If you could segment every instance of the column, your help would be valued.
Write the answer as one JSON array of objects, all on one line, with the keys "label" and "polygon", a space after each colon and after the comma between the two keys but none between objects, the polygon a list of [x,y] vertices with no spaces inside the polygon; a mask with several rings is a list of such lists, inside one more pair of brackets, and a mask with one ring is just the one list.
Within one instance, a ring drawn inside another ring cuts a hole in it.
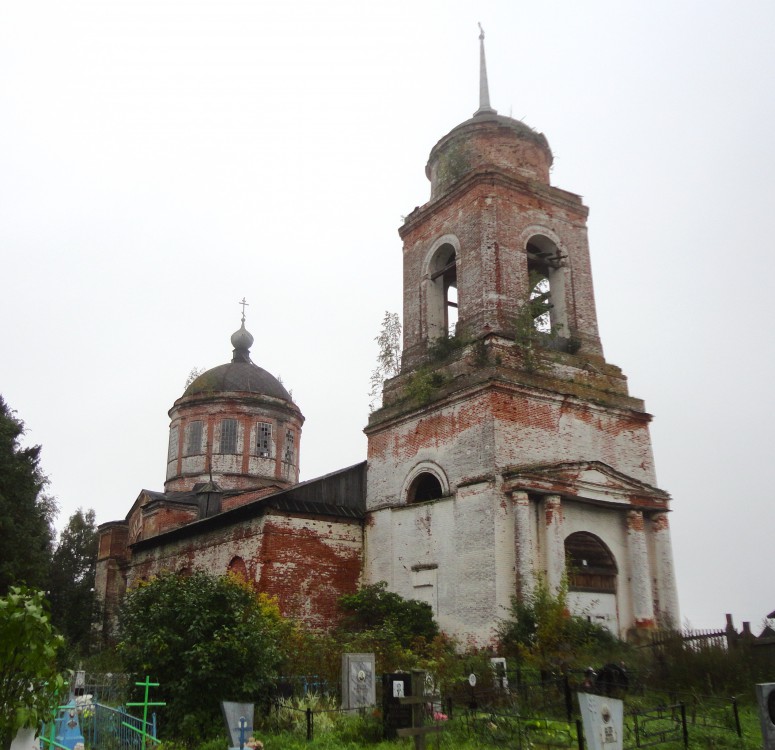
[{"label": "column", "polygon": [[655,556],[656,578],[656,596],[658,604],[658,615],[659,625],[667,628],[680,629],[681,623],[670,533],[667,513],[656,513],[651,520],[651,526],[653,533]]},{"label": "column", "polygon": [[527,492],[521,491],[516,491],[511,494],[514,507],[516,573],[516,589],[519,600],[524,601],[530,597],[535,587],[535,571],[534,567],[535,553],[535,545],[530,523],[530,502]]},{"label": "column", "polygon": [[565,558],[563,524],[563,513],[560,495],[547,495],[543,501],[543,505],[545,525],[545,555],[547,578],[547,582],[550,592],[555,593],[559,590],[565,569]]},{"label": "column", "polygon": [[630,573],[630,583],[633,615],[635,628],[653,628],[655,623],[651,577],[645,533],[643,512],[634,510],[627,513],[627,536]]}]

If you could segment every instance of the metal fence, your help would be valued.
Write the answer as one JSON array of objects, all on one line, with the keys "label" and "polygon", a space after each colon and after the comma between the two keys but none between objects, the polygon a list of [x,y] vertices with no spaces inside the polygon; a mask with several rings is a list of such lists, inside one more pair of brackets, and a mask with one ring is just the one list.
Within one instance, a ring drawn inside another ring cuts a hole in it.
[{"label": "metal fence", "polygon": [[147,733],[151,737],[156,738],[156,717],[153,713],[151,721],[145,722],[140,718],[130,715],[123,707],[115,708],[96,703],[85,704],[82,709],[81,718],[81,730],[88,747],[103,750],[140,750],[143,746],[143,733]]},{"label": "metal fence", "polygon": [[129,675],[120,673],[94,673],[77,670],[72,673],[70,684],[70,694],[77,697],[86,696],[91,696],[91,700],[102,704],[116,706],[124,704],[129,698],[132,679]]}]

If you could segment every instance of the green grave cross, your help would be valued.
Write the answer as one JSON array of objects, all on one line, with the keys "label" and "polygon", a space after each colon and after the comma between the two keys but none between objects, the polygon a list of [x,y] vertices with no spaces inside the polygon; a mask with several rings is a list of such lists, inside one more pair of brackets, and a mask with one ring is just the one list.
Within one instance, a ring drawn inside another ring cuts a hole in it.
[{"label": "green grave cross", "polygon": [[127,707],[134,706],[143,706],[143,725],[141,730],[127,722],[122,722],[122,725],[139,734],[142,736],[142,750],[146,750],[146,740],[149,739],[158,743],[158,739],[147,733],[146,729],[147,727],[148,708],[152,706],[165,706],[166,702],[153,702],[149,701],[149,691],[150,687],[158,687],[160,683],[151,683],[148,675],[143,682],[136,682],[135,686],[144,687],[144,700],[141,702],[136,702],[126,703]]}]

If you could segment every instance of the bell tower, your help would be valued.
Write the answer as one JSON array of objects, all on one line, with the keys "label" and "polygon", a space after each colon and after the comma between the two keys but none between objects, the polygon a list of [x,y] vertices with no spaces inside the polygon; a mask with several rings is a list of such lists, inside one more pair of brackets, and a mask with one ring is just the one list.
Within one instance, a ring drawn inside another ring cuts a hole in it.
[{"label": "bell tower", "polygon": [[366,539],[365,576],[368,581],[386,580],[392,589],[405,596],[429,601],[443,630],[487,642],[514,595],[527,597],[540,577],[556,589],[567,576],[572,605],[622,637],[679,621],[667,517],[670,497],[657,487],[644,402],[630,396],[621,369],[605,361],[598,332],[586,226],[588,211],[579,196],[550,185],[551,150],[545,137],[522,122],[498,115],[489,102],[483,38],[480,34],[480,104],[473,117],[454,128],[433,147],[425,170],[432,187],[429,201],[409,214],[399,232],[403,242],[403,354],[401,374],[384,385],[382,408],[371,415],[366,431],[369,441],[367,507],[371,515]]}]

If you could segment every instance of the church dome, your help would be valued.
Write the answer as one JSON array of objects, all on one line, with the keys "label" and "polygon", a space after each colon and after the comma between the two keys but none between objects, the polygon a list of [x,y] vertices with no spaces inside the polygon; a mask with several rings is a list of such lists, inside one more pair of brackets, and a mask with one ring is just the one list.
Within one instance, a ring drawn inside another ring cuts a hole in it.
[{"label": "church dome", "polygon": [[479,112],[473,117],[454,128],[433,147],[426,168],[426,174],[431,182],[431,199],[441,196],[469,173],[485,171],[497,171],[520,178],[549,184],[549,171],[553,161],[552,153],[547,140],[543,134],[534,130],[521,121],[499,115],[493,111]]},{"label": "church dome", "polygon": [[300,441],[304,417],[279,379],[251,361],[250,350],[255,338],[245,329],[244,313],[241,326],[231,337],[233,360],[208,370],[194,379],[170,410],[170,435],[165,486],[166,492],[192,492],[199,485],[213,481],[226,491],[273,487],[286,488],[298,482]]},{"label": "church dome", "polygon": [[291,396],[278,379],[262,368],[250,362],[232,362],[218,366],[207,371],[195,379],[185,391],[184,396],[189,396],[201,394],[213,394],[221,392],[245,392],[273,397],[287,401],[292,401]]},{"label": "church dome", "polygon": [[231,335],[231,343],[234,348],[232,362],[215,367],[198,376],[187,388],[183,395],[184,397],[203,394],[213,394],[227,392],[240,392],[273,397],[292,402],[292,397],[279,380],[262,368],[254,364],[250,358],[250,350],[255,338],[246,330],[243,317],[241,327]]}]

